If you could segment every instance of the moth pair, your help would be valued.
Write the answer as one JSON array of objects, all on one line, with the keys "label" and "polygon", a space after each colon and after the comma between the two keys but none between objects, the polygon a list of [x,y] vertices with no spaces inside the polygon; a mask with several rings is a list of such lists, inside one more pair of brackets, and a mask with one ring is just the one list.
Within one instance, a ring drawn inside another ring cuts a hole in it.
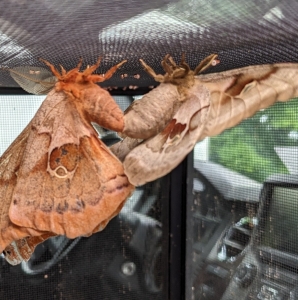
[{"label": "moth pair", "polygon": [[[74,69],[67,72],[62,68],[60,73],[49,63],[45,61],[56,78],[32,81],[30,76],[19,73],[19,69],[10,70],[12,75],[22,87],[36,93],[49,89],[55,84],[35,116],[29,124],[2,156],[0,160],[0,178],[1,220],[0,251],[4,251],[7,260],[13,265],[29,259],[36,245],[49,237],[62,234],[68,237],[87,236],[104,228],[111,218],[118,214],[126,200],[132,192],[135,185],[141,185],[167,174],[180,163],[199,141],[206,137],[215,135],[277,101],[284,101],[297,96],[298,64],[279,64],[248,67],[215,74],[196,75],[217,62],[217,55],[211,55],[201,62],[194,71],[190,70],[183,57],[178,66],[168,54],[161,63],[166,75],[158,75],[141,59],[142,66],[161,84],[133,104],[123,113],[108,93],[95,84],[110,78],[113,74],[124,62],[112,67],[104,76],[92,74],[99,65],[99,61],[82,72],[79,71],[82,62]],[[124,139],[108,149],[98,137],[90,122],[120,133]]]}]

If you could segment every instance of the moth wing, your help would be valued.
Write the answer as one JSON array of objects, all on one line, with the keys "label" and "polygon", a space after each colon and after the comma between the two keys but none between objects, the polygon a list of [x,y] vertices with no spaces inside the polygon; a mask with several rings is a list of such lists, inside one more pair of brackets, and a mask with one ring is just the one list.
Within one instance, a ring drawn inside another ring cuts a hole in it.
[{"label": "moth wing", "polygon": [[42,105],[33,120],[30,134],[23,159],[18,174],[16,185],[13,192],[9,213],[10,220],[19,226],[32,228],[41,231],[51,232],[73,238],[84,235],[89,235],[104,228],[110,219],[118,213],[134,188],[129,182],[124,172],[122,164],[98,138],[96,132],[90,124],[85,122],[64,93],[57,93],[52,91]]},{"label": "moth wing", "polygon": [[[277,101],[285,101],[298,96],[298,64],[285,64],[280,64],[253,66],[229,71],[221,73],[211,81],[205,82],[198,79],[208,90],[210,94],[210,108],[208,112],[207,122],[204,126],[206,136],[214,136],[226,129],[235,126],[243,120],[254,115],[258,111],[272,105]],[[205,137],[198,135],[196,140],[198,141]]]},{"label": "moth wing", "polygon": [[194,86],[189,91],[188,98],[178,110],[171,121],[162,131],[154,137],[145,141],[130,152],[125,158],[123,165],[130,182],[135,185],[140,185],[153,180],[166,174],[176,167],[193,148],[197,142],[208,136],[214,136],[226,129],[234,126],[246,118],[250,117],[259,110],[268,107],[277,101],[286,101],[291,98],[298,96],[297,83],[298,79],[297,64],[277,64],[275,65],[255,66],[229,71],[214,75],[200,76],[196,79]]},{"label": "moth wing", "polygon": [[32,94],[39,95],[43,94],[47,94],[54,86],[57,81],[57,77],[53,76],[51,72],[46,69],[41,67],[22,66],[20,67],[15,67],[9,70],[10,74],[15,81],[26,91]]},{"label": "moth wing", "polygon": [[5,256],[5,258],[11,265],[15,265],[19,264],[23,261],[28,261],[33,253],[37,245],[43,242],[49,238],[55,236],[55,234],[51,233],[41,233],[41,235],[37,236],[30,236],[14,241],[6,247],[4,251],[3,252]]},{"label": "moth wing", "polygon": [[[1,201],[0,212],[0,252],[3,252],[5,248],[9,246],[13,242],[20,240],[28,236],[37,236],[43,234],[43,232],[31,228],[27,228],[21,227],[11,222],[9,215],[9,209],[11,202],[13,193],[17,180],[17,176],[24,153],[30,132],[31,125],[30,123],[16,139],[0,158],[0,197]],[[6,254],[9,255],[10,251]],[[22,252],[22,249],[19,250]]]},{"label": "moth wing", "polygon": [[[94,136],[82,138],[79,146],[72,144],[67,144],[52,152],[49,165],[53,171],[51,175],[47,170],[48,159],[46,143],[44,154],[34,164],[33,168],[28,170],[20,170],[9,213],[10,219],[19,226],[28,227],[43,231],[47,231],[73,238],[101,230],[105,227],[109,220],[119,212],[133,189],[124,173],[122,165],[117,159],[100,140]],[[37,136],[32,147],[42,144]]]}]

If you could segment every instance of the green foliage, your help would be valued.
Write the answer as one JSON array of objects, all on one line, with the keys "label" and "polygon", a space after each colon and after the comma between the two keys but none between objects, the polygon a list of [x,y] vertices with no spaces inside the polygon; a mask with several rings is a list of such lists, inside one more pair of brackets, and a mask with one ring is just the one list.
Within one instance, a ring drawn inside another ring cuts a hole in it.
[{"label": "green foliage", "polygon": [[258,181],[263,182],[270,174],[277,173],[288,173],[286,168],[274,150],[275,146],[298,146],[298,99],[283,103],[277,103],[272,107],[259,112],[252,117],[244,121],[234,128],[227,130],[219,136],[210,139],[210,147],[209,151],[211,160]]}]

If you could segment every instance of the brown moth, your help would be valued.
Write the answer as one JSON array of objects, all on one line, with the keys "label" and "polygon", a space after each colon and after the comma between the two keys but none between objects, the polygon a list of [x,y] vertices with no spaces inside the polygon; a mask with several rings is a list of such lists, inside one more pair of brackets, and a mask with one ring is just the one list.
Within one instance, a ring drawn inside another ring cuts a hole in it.
[{"label": "brown moth", "polygon": [[137,141],[133,142],[127,138],[112,147],[112,151],[123,160],[125,172],[132,184],[141,185],[167,174],[178,165],[193,148],[197,142],[208,136],[214,136],[246,119],[258,111],[267,107],[278,101],[285,101],[298,96],[298,64],[290,63],[283,63],[268,65],[251,66],[218,73],[203,75],[196,75],[209,67],[218,64],[217,55],[211,55],[204,59],[192,72],[182,56],[181,62],[178,66],[168,54],[161,63],[165,71],[165,75],[157,75],[146,63],[141,60],[143,67],[156,81],[161,82],[159,86],[147,94],[140,100],[135,101],[126,111],[124,116],[125,124],[122,136],[144,140],[139,146]]},{"label": "brown moth", "polygon": [[4,251],[6,259],[12,264],[17,264],[24,260],[28,260],[37,244],[52,236],[59,235],[65,235],[69,238],[75,238],[79,236],[87,236],[104,229],[110,219],[117,215],[134,188],[129,182],[124,172],[122,164],[110,151],[99,138],[90,122],[94,122],[105,128],[116,131],[122,131],[124,127],[123,113],[108,92],[99,87],[96,83],[109,79],[113,74],[125,61],[121,62],[110,69],[104,76],[92,74],[99,66],[100,60],[96,64],[80,72],[81,60],[76,68],[68,72],[62,68],[61,75],[48,61],[42,61],[49,67],[56,78],[57,82],[29,124],[0,158],[0,252]]}]

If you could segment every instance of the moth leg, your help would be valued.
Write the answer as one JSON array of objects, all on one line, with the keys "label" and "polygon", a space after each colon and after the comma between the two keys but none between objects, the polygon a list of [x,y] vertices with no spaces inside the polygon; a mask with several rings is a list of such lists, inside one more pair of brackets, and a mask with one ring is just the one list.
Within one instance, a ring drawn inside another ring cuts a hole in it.
[{"label": "moth leg", "polygon": [[[186,64],[185,57],[185,53],[183,52],[181,56],[180,65]],[[187,64],[187,66],[188,66],[188,65]]]},{"label": "moth leg", "polygon": [[174,82],[175,80],[176,79],[180,79],[186,77],[188,73],[188,70],[186,70],[182,68],[178,69],[177,69],[173,72],[172,79]]},{"label": "moth leg", "polygon": [[99,66],[101,61],[101,57],[99,57],[97,61],[94,65],[86,67],[88,68],[83,71],[83,76],[86,77],[92,74]]},{"label": "moth leg", "polygon": [[176,69],[177,70],[184,70],[185,74],[189,74],[187,73],[191,70],[190,69],[189,65],[185,62],[185,53],[182,53],[182,56],[179,65],[176,64],[172,57],[168,54],[163,61],[168,60],[168,64],[167,62],[166,64],[171,66],[174,73]]},{"label": "moth leg", "polygon": [[213,63],[216,59],[218,55],[216,54],[212,54],[210,55],[201,61],[199,65],[195,68],[194,73],[195,75],[207,69],[211,66],[213,65]]},{"label": "moth leg", "polygon": [[83,59],[81,57],[79,61],[79,62],[76,68],[74,69],[78,71],[79,71],[81,67]]},{"label": "moth leg", "polygon": [[73,80],[72,77],[77,75],[77,74],[80,70],[82,63],[82,58],[80,58],[78,65],[73,69],[69,71],[64,73],[63,69],[65,69],[61,66],[62,71],[62,75],[61,78],[57,78],[63,80]]},{"label": "moth leg", "polygon": [[104,74],[105,81],[106,80],[112,77],[112,76],[116,71],[119,68],[125,63],[127,62],[127,60],[123,60],[123,61],[112,67]]},{"label": "moth leg", "polygon": [[[186,75],[190,69],[188,65],[183,61],[184,55],[183,53],[182,58],[182,59],[180,64],[178,66],[175,62],[172,57],[168,54],[167,54],[162,62],[162,65],[167,74],[172,76],[169,76],[169,78],[174,77],[172,78],[183,76],[185,72]],[[183,66],[182,64],[183,62]]]},{"label": "moth leg", "polygon": [[62,65],[60,65],[61,72],[62,76],[66,75],[67,72],[66,71]]},{"label": "moth leg", "polygon": [[138,61],[140,61],[143,67],[147,73],[155,79],[155,81],[160,82],[165,82],[165,76],[164,76],[160,74],[157,75],[153,69],[149,66],[141,59]]},{"label": "moth leg", "polygon": [[177,65],[173,59],[172,56],[170,56],[169,54],[164,58],[168,60],[172,67],[177,68]]},{"label": "moth leg", "polygon": [[59,79],[57,80],[62,80],[66,78],[71,78],[73,74],[77,73],[79,71],[82,64],[82,58],[80,58],[80,60],[76,68],[73,69],[68,72],[66,72],[64,68],[60,65],[61,69],[61,75],[59,72],[52,64],[45,60],[40,58],[39,60],[46,64],[50,69],[54,76],[55,76]]},{"label": "moth leg", "polygon": [[55,76],[59,79],[61,79],[61,75],[58,70],[53,66],[55,65],[53,65],[47,61],[41,58],[39,60],[48,66],[53,74]]},{"label": "moth leg", "polygon": [[[108,70],[105,74],[101,75],[94,74],[87,76],[87,79],[95,83],[98,82],[102,82],[111,78],[114,73],[115,73],[117,69],[125,63],[127,62],[127,60],[123,60],[123,61],[112,67]],[[84,71],[88,71],[89,74],[89,70],[93,68],[96,65],[94,65]],[[95,68],[96,69],[98,66]]]},{"label": "moth leg", "polygon": [[170,75],[176,70],[174,69],[178,66],[170,64],[166,62],[166,56],[165,58],[161,63],[162,66],[165,71],[168,75]]},{"label": "moth leg", "polygon": [[146,72],[150,75],[158,82],[170,82],[176,84],[177,84],[176,79],[180,79],[186,77],[189,71],[189,67],[185,68],[182,67],[177,65],[169,54],[167,54],[161,63],[166,73],[163,75],[159,74],[157,75],[153,69],[149,66],[141,59],[140,60],[140,61]]},{"label": "moth leg", "polygon": [[[186,77],[190,70],[189,66],[184,62],[185,58],[184,54],[182,54],[182,58],[180,63],[178,66],[170,55],[167,55],[163,61],[162,62],[164,69],[167,73],[165,76],[167,78],[167,82],[168,81],[175,83],[175,79],[180,79]],[[168,62],[165,61],[167,60]]]},{"label": "moth leg", "polygon": [[170,82],[174,84],[179,85],[183,84],[183,81],[187,82],[197,74],[205,70],[211,66],[216,62],[217,54],[211,54],[206,58],[196,67],[194,71],[191,70],[189,66],[185,61],[185,55],[183,52],[179,65],[177,65],[171,56],[168,53],[161,62],[162,66],[166,73],[163,75],[159,74],[157,75],[153,69],[149,66],[141,59],[140,60],[141,63],[146,72],[154,78],[158,82]]},{"label": "moth leg", "polygon": [[[182,53],[181,61],[180,61],[179,65],[176,64],[172,57],[173,56],[168,55],[165,57],[162,63],[162,66],[163,64],[165,71],[171,76],[167,76],[169,81],[175,83],[175,79],[181,79],[187,76],[190,71],[190,67],[189,66],[185,61],[185,53]],[[167,59],[167,63],[166,61]]]},{"label": "moth leg", "polygon": [[180,66],[186,70],[188,72],[186,72],[187,74],[190,70],[190,68],[188,64],[186,63],[185,58],[185,53],[182,53],[181,61],[180,62]]}]

